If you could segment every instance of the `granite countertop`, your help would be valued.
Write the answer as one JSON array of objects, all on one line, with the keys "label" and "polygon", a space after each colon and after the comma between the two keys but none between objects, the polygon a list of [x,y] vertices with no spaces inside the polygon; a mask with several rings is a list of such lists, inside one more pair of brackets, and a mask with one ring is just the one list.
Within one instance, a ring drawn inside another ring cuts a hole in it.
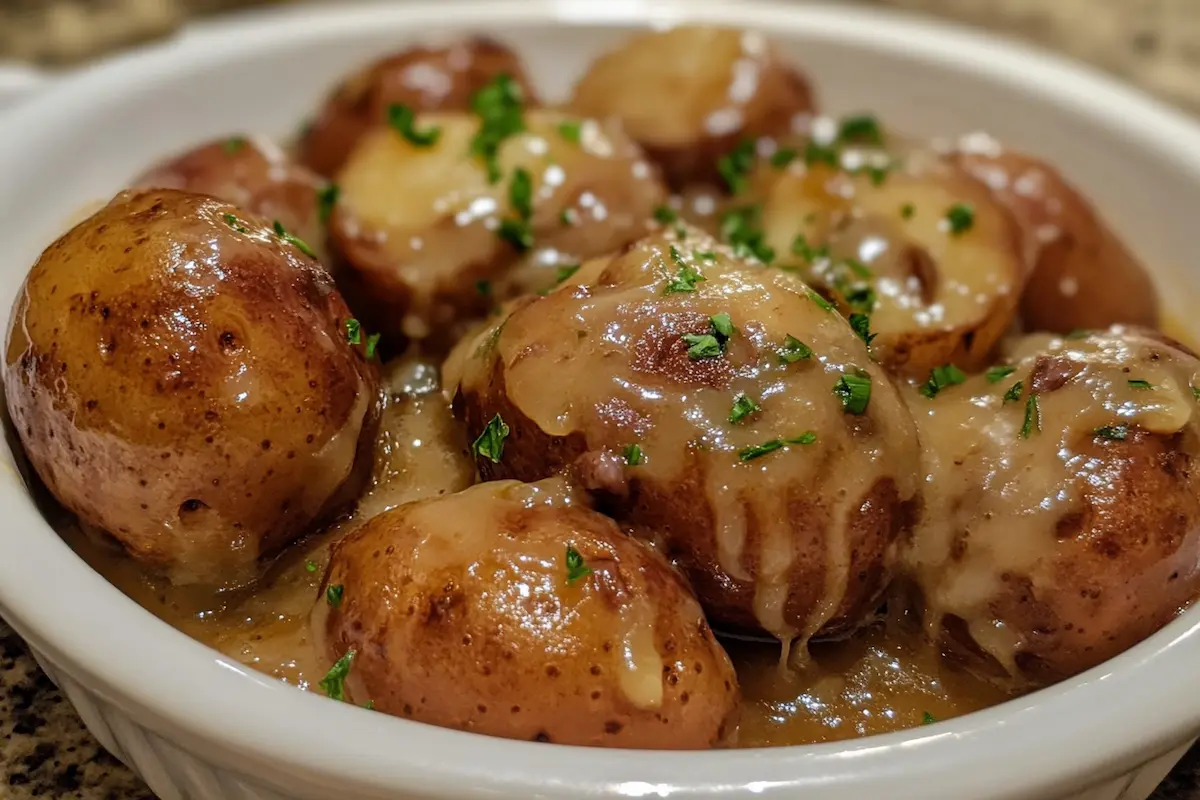
[{"label": "granite countertop", "polygon": [[[860,0],[934,13],[1024,37],[1096,64],[1193,111],[1200,112],[1200,0]],[[23,800],[36,797],[87,800],[138,800],[154,797],[137,777],[104,751],[84,727],[67,701],[35,664],[23,642],[0,619],[0,800]],[[78,63],[112,49],[169,32],[197,13],[208,13],[238,4],[237,0],[0,0],[0,59],[24,59],[52,66]],[[1200,748],[1195,747],[1155,793],[1153,800],[1200,800]]]}]

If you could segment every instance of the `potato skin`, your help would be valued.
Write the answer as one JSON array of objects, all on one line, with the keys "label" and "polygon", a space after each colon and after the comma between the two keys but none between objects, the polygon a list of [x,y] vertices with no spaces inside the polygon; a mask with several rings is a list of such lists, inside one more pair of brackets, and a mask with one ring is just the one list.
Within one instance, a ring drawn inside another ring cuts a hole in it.
[{"label": "potato skin", "polygon": [[[1189,385],[1200,370],[1200,361],[1154,333],[1115,329],[1074,341],[1035,336],[1018,346],[1017,371],[995,386],[978,377],[931,401],[913,398],[914,404],[946,406],[916,417],[932,464],[924,516],[901,551],[906,573],[916,576],[927,626],[950,657],[1004,685],[1022,689],[1053,683],[1104,662],[1157,631],[1200,594],[1200,430]],[[1003,404],[998,398],[1018,379],[1038,396],[1041,428],[1023,438],[1019,433],[1024,404]],[[1129,388],[1129,379],[1146,379],[1155,389]],[[995,639],[995,630],[1007,631],[1009,642]],[[1125,409],[1129,416],[1117,417],[1113,409]]]},{"label": "potato skin", "polygon": [[51,245],[33,267],[18,298],[9,331],[3,379],[11,418],[32,464],[55,496],[84,522],[108,532],[136,559],[181,583],[241,584],[255,577],[257,557],[279,549],[356,492],[368,474],[379,406],[377,368],[346,340],[344,322],[350,314],[321,266],[276,236],[267,222],[212,198],[170,190],[123,194]]},{"label": "potato skin", "polygon": [[1092,206],[1058,171],[1036,157],[997,148],[959,152],[957,162],[987,185],[1019,222],[1036,260],[1021,297],[1020,312],[1026,330],[1067,333],[1078,329],[1103,329],[1115,323],[1153,327],[1159,324],[1159,304],[1154,284],[1144,266],[1109,227]]},{"label": "potato skin", "polygon": [[437,47],[418,46],[387,56],[368,65],[343,81],[327,98],[311,126],[302,134],[298,147],[300,161],[319,174],[332,177],[338,172],[362,135],[371,128],[385,124],[389,105],[404,104],[416,111],[469,110],[472,97],[477,91],[500,75],[507,75],[519,84],[529,105],[537,105],[537,96],[518,56],[504,45],[485,37],[473,37]]},{"label": "potato skin", "polygon": [[[506,319],[461,346],[448,363],[447,386],[462,372],[454,407],[474,439],[497,414],[510,428],[500,462],[476,458],[483,477],[536,480],[566,469],[598,497],[603,510],[649,537],[684,570],[714,626],[802,639],[850,632],[872,612],[891,575],[896,540],[909,524],[916,488],[917,444],[911,420],[894,388],[838,314],[820,307],[794,275],[743,264],[697,230],[689,229],[683,244],[672,231],[652,235],[614,257],[590,262],[550,296],[521,301]],[[691,360],[683,336],[706,332],[711,314],[729,313],[738,331],[721,358]],[[663,267],[681,249],[714,253],[714,261],[693,263],[706,277],[693,291],[664,294]],[[863,417],[845,413],[833,390],[843,372],[859,369],[871,377],[872,399]],[[778,438],[798,436],[809,428],[816,441],[781,448],[759,459],[741,459],[739,450]],[[775,351],[789,333],[806,342],[822,359],[782,365]],[[739,393],[757,399],[762,411],[734,424],[727,419]],[[644,463],[629,464],[626,448],[637,442]]]},{"label": "potato skin", "polygon": [[328,183],[307,168],[291,162],[285,152],[271,141],[262,137],[237,135],[203,144],[155,165],[134,180],[131,189],[162,188],[211,195],[234,205],[251,214],[271,220],[279,220],[288,232],[302,239],[316,251],[321,262],[328,267],[325,228],[322,218],[320,196]]},{"label": "potato skin", "polygon": [[[453,495],[407,504],[376,518],[335,546],[325,584],[345,587],[336,609],[321,596],[314,613],[315,636],[331,664],[351,649],[355,652],[347,682],[356,701],[371,700],[376,710],[437,725],[503,737],[565,744],[653,749],[700,749],[726,744],[735,733],[738,698],[736,675],[686,585],[659,554],[622,532],[607,517],[571,502],[560,480],[532,486],[503,481],[479,485]],[[568,544],[580,553],[591,574],[569,583],[565,560]]]},{"label": "potato skin", "polygon": [[718,181],[717,161],[744,139],[780,136],[791,132],[796,118],[814,114],[815,96],[804,74],[783,62],[760,33],[703,26],[679,26],[666,31],[646,33],[627,39],[620,47],[594,61],[576,87],[568,106],[575,113],[597,118],[616,117],[653,160],[662,167],[670,187],[677,190],[693,182]]}]

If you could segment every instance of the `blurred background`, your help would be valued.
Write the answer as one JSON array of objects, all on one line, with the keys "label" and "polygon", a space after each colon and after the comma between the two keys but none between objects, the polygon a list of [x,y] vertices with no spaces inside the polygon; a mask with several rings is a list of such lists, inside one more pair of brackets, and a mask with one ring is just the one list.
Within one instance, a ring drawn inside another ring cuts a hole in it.
[{"label": "blurred background", "polygon": [[[842,0],[846,2],[908,8],[947,17],[1026,38],[1101,66],[1196,112],[1200,112],[1200,0]],[[169,34],[191,19],[252,5],[263,5],[265,0],[0,0],[0,61],[11,59],[61,68],[79,64],[110,51]]]}]

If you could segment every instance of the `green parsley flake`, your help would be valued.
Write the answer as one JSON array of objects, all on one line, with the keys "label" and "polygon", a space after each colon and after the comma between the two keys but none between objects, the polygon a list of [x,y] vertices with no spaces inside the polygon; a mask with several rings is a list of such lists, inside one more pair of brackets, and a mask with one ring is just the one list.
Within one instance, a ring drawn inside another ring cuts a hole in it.
[{"label": "green parsley flake", "polygon": [[848,319],[850,326],[859,337],[866,345],[870,346],[877,334],[870,333],[870,319],[868,315],[860,313],[851,313]]},{"label": "green parsley flake", "polygon": [[668,283],[664,291],[664,295],[668,294],[695,291],[697,283],[705,280],[704,276],[684,260],[677,248],[672,245],[670,249],[670,255],[679,267],[679,272]]},{"label": "green parsley flake", "polygon": [[1093,332],[1089,329],[1074,329],[1067,333],[1064,338],[1070,340],[1078,340],[1086,338]]},{"label": "green parsley flake", "polygon": [[812,431],[806,431],[798,436],[784,440],[786,444],[807,445],[814,443],[817,439],[816,433]]},{"label": "green parsley flake", "polygon": [[970,230],[974,224],[974,209],[969,205],[961,202],[953,205],[946,212],[945,218],[952,236],[959,236]]},{"label": "green parsley flake", "polygon": [[345,325],[348,344],[356,345],[361,343],[361,324],[357,319],[351,318],[346,320]]},{"label": "green parsley flake", "polygon": [[1200,388],[1198,388],[1194,385],[1189,385],[1195,399],[1200,400]]},{"label": "green parsley flake", "polygon": [[721,344],[713,334],[684,334],[681,339],[688,345],[687,353],[690,360],[700,360],[720,356],[723,352]]},{"label": "green parsley flake", "polygon": [[996,383],[1015,372],[1016,367],[1009,365],[996,365],[987,369],[985,373],[986,380],[990,383]]},{"label": "green parsley flake", "polygon": [[769,264],[775,259],[775,250],[765,243],[765,235],[762,229],[758,227],[761,208],[755,204],[727,211],[721,218],[721,238],[731,246],[737,256],[742,258],[753,257],[765,264]]},{"label": "green parsley flake", "polygon": [[778,352],[781,362],[790,364],[802,360],[810,359],[813,355],[813,351],[810,347],[793,336],[788,334],[785,338],[782,348]]},{"label": "green parsley flake", "polygon": [[389,126],[415,147],[424,148],[434,146],[440,137],[441,131],[440,126],[431,126],[422,131],[416,128],[416,112],[409,106],[402,104],[390,104],[387,109],[387,121]]},{"label": "green parsley flake", "polygon": [[526,169],[519,167],[514,170],[512,179],[509,188],[509,201],[511,206],[517,213],[522,220],[529,220],[532,215],[532,177]]},{"label": "green parsley flake", "polygon": [[693,257],[699,259],[707,261],[715,261],[717,254],[713,251],[693,251]]},{"label": "green parsley flake", "polygon": [[335,183],[329,183],[318,192],[317,199],[320,224],[327,224],[331,216],[340,196],[340,187]]},{"label": "green parsley flake", "polygon": [[503,455],[504,441],[510,433],[510,428],[497,413],[489,422],[481,434],[473,441],[472,450],[476,456],[488,458],[492,463],[499,463]]},{"label": "green parsley flake", "polygon": [[1010,402],[1018,402],[1021,398],[1023,394],[1023,381],[1018,381],[1003,395],[1003,403],[1006,404]]},{"label": "green parsley flake", "polygon": [[353,659],[355,655],[356,650],[349,650],[334,664],[319,682],[319,686],[323,689],[329,698],[340,701],[345,701],[344,682],[350,670]]},{"label": "green parsley flake", "polygon": [[844,292],[844,298],[848,306],[853,310],[861,314],[869,314],[873,311],[877,301],[877,296],[873,288],[868,285],[860,285],[850,288]]},{"label": "green parsley flake", "polygon": [[571,143],[578,144],[581,140],[582,126],[584,125],[579,121],[563,121],[558,126],[558,132],[563,139]]},{"label": "green parsley flake", "polygon": [[328,604],[333,608],[338,608],[342,603],[344,592],[344,586],[340,584],[328,586],[326,592],[326,599]]},{"label": "green parsley flake", "polygon": [[368,361],[374,360],[381,337],[381,333],[374,333],[367,336],[365,351],[365,356]]},{"label": "green parsley flake", "polygon": [[1126,439],[1128,432],[1128,426],[1123,424],[1100,427],[1093,430],[1095,436],[1106,439],[1120,441]]},{"label": "green parsley flake", "polygon": [[318,562],[311,560],[307,560],[305,564],[305,568],[306,572],[311,573],[315,573],[319,568]]},{"label": "green parsley flake", "polygon": [[923,712],[921,724],[926,725],[934,724],[937,720],[929,711]]},{"label": "green parsley flake", "polygon": [[791,245],[791,252],[796,255],[802,258],[810,264],[814,264],[820,260],[827,259],[831,256],[827,245],[814,246],[810,244],[806,236],[803,233],[797,234]]},{"label": "green parsley flake", "polygon": [[732,194],[739,194],[746,188],[747,177],[754,167],[755,151],[755,145],[752,140],[744,139],[727,154],[719,159],[717,163],[718,172],[724,180]]},{"label": "green parsley flake", "polygon": [[864,172],[868,177],[873,186],[882,186],[885,182],[891,170],[891,164],[882,166],[874,165],[870,165],[859,171]]},{"label": "green parsley flake", "polygon": [[738,455],[739,459],[744,462],[753,460],[780,449],[788,445],[808,445],[814,443],[817,437],[814,431],[806,431],[798,436],[784,439],[774,439],[739,450]]},{"label": "green parsley flake", "polygon": [[858,114],[844,117],[840,120],[839,133],[839,139],[844,142],[851,142],[875,145],[883,145],[883,134],[876,117],[869,114]]},{"label": "green parsley flake", "polygon": [[247,142],[246,137],[236,136],[225,140],[222,144],[222,150],[227,154],[232,155],[238,153],[246,146]]},{"label": "green parsley flake", "polygon": [[288,232],[277,218],[273,224],[273,228],[276,234],[285,242],[294,246],[304,254],[314,259],[317,258],[316,254],[309,245],[299,238]]},{"label": "green parsley flake", "polygon": [[911,203],[906,203],[901,206],[900,214],[902,218],[906,220],[912,219],[915,215],[915,206]]},{"label": "green parsley flake", "polygon": [[559,216],[560,224],[565,227],[574,226],[578,224],[578,212],[573,208],[566,208],[561,211]]},{"label": "green parsley flake", "polygon": [[783,147],[777,149],[770,157],[769,162],[772,166],[778,169],[784,169],[799,157],[799,152],[795,148],[787,147]]},{"label": "green parsley flake", "polygon": [[932,369],[928,380],[920,389],[920,393],[924,396],[931,399],[935,397],[944,389],[950,386],[962,384],[966,379],[965,373],[954,365],[947,364]]},{"label": "green parsley flake", "polygon": [[836,307],[825,298],[814,290],[808,287],[807,291],[808,297],[821,308],[826,311],[834,311]]},{"label": "green parsley flake", "polygon": [[658,205],[654,211],[654,219],[665,225],[674,224],[678,219],[678,215],[676,211],[667,205]]},{"label": "green parsley flake", "polygon": [[225,223],[235,231],[241,233],[246,233],[247,229],[241,225],[237,217],[231,213],[226,213],[222,215],[222,217]]},{"label": "green parsley flake", "polygon": [[735,400],[728,418],[729,422],[735,424],[739,423],[747,417],[761,411],[761,407],[751,398],[745,394],[739,394]]},{"label": "green parsley flake", "polygon": [[504,219],[500,223],[496,234],[519,252],[528,251],[533,245],[533,237],[531,227],[528,221],[522,220]]},{"label": "green parsley flake", "polygon": [[481,120],[480,127],[470,143],[469,150],[470,154],[482,160],[487,170],[489,183],[495,184],[500,180],[501,174],[497,160],[499,147],[507,139],[525,130],[522,114],[523,94],[520,86],[509,75],[501,74],[476,92],[471,101],[471,109]]},{"label": "green parsley flake", "polygon": [[862,371],[852,373],[844,373],[834,385],[833,392],[841,400],[844,412],[856,415],[862,415],[868,406],[871,394],[871,380],[870,375]]},{"label": "green parsley flake", "polygon": [[735,330],[728,313],[723,313],[710,317],[710,323],[718,338],[730,339],[734,334]]},{"label": "green parsley flake", "polygon": [[1023,425],[1020,431],[1021,438],[1028,439],[1033,432],[1041,432],[1041,419],[1038,395],[1031,393],[1028,397],[1026,402]]},{"label": "green parsley flake", "polygon": [[566,551],[567,585],[571,586],[592,573],[592,569],[586,565],[582,556],[573,546],[568,545]]},{"label": "green parsley flake", "polygon": [[1154,387],[1152,384],[1145,380],[1139,379],[1132,379],[1127,381],[1130,388],[1137,389],[1153,389]]},{"label": "green parsley flake", "polygon": [[624,448],[623,453],[624,460],[628,466],[637,466],[643,463],[644,458],[642,450],[639,444],[633,443]]},{"label": "green parsley flake", "polygon": [[836,147],[819,144],[810,140],[807,144],[805,149],[804,158],[806,165],[810,167],[823,163],[835,169],[840,168],[840,155]]}]

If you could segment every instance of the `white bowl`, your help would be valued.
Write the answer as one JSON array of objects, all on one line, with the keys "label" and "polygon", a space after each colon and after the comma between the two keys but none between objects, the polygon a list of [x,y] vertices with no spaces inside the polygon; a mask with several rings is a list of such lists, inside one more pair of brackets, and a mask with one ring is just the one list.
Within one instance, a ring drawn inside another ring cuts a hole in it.
[{"label": "white bowl", "polygon": [[[0,474],[0,609],[105,746],[133,768],[164,798],[352,798],[803,797],[807,800],[1040,798],[1143,799],[1200,731],[1200,700],[1195,677],[1200,658],[1200,607],[1109,663],[1049,689],[943,724],[842,744],[701,753],[621,752],[507,741],[421,725],[298,692],[220,656],[152,617],[103,580],[65,546],[40,515],[14,469]],[[14,297],[30,264],[78,208],[112,194],[154,157],[233,130],[291,131],[336,77],[374,54],[453,31],[486,31],[516,46],[548,95],[561,95],[592,57],[634,29],[685,19],[765,29],[812,75],[828,111],[874,110],[901,129],[928,135],[983,129],[1049,158],[1080,184],[1155,270],[1177,313],[1200,280],[1200,270],[1190,270],[1200,198],[1200,129],[1181,115],[1075,65],[994,38],[911,18],[840,6],[775,6],[765,3],[511,0],[455,3],[429,2],[267,12],[201,25],[176,40],[62,80],[0,119],[0,297]]]}]

